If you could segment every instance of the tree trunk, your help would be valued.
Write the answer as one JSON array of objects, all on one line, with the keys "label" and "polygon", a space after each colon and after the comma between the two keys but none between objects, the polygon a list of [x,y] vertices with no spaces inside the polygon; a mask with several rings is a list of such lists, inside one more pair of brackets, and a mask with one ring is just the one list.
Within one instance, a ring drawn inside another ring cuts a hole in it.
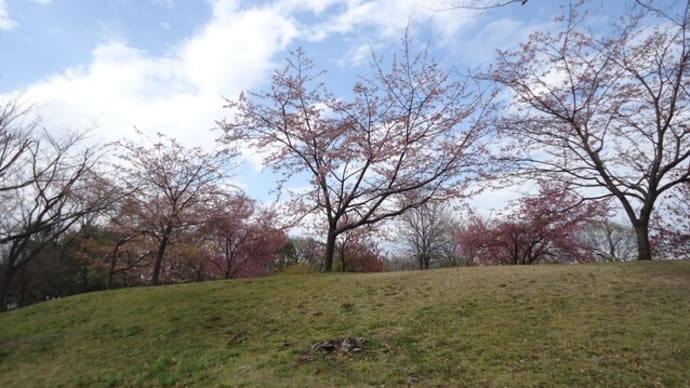
[{"label": "tree trunk", "polygon": [[3,272],[0,276],[1,276],[0,283],[0,312],[7,311],[7,306],[10,286],[12,278],[15,273],[9,263],[8,266]]},{"label": "tree trunk", "polygon": [[113,285],[113,272],[111,269],[108,273],[107,282],[107,289],[112,289]]},{"label": "tree trunk", "polygon": [[225,273],[224,271],[224,276],[225,280],[230,279],[231,275],[232,264],[234,253],[233,253],[231,248],[230,247],[230,242],[229,238],[226,238],[223,246],[226,264]]},{"label": "tree trunk", "polygon": [[152,285],[158,285],[159,283],[160,271],[164,254],[165,249],[167,244],[161,243],[158,250],[154,265],[154,267],[152,275]]},{"label": "tree trunk", "polygon": [[196,280],[197,282],[201,282],[204,281],[204,269],[203,265],[200,265],[196,275]]},{"label": "tree trunk", "polygon": [[419,268],[421,270],[429,269],[430,257],[425,254],[420,254],[417,259]]},{"label": "tree trunk", "polygon": [[81,292],[88,292],[89,287],[88,278],[88,269],[89,267],[85,265],[82,265],[80,269],[81,281]]},{"label": "tree trunk", "polygon": [[649,235],[649,231],[648,222],[641,221],[635,226],[635,230],[637,239],[638,256],[638,260],[652,260],[651,249]]},{"label": "tree trunk", "polygon": [[107,283],[107,287],[108,289],[112,289],[113,283],[113,279],[117,262],[117,257],[119,249],[121,245],[119,241],[110,255],[110,260],[108,274]]},{"label": "tree trunk", "polygon": [[345,243],[343,242],[339,248],[338,251],[340,263],[341,269],[340,267],[340,272],[346,272],[346,268],[345,249]]},{"label": "tree trunk", "polygon": [[168,227],[161,240],[159,246],[159,248],[157,253],[152,276],[152,285],[158,285],[159,283],[160,271],[165,252],[169,240],[170,228]]},{"label": "tree trunk", "polygon": [[324,272],[331,272],[332,268],[335,251],[336,239],[337,235],[336,235],[334,227],[329,227],[327,238],[325,255],[324,260]]}]

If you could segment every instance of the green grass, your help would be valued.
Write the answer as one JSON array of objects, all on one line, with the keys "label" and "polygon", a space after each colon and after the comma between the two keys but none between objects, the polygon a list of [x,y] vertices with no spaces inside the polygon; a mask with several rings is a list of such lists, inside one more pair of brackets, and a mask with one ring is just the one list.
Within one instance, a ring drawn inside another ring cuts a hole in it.
[{"label": "green grass", "polygon": [[[0,387],[59,386],[407,386],[556,386],[690,386],[690,262],[643,262],[611,265],[558,265],[475,268],[375,274],[281,276],[254,280],[216,282],[93,293],[47,302],[0,315]],[[361,353],[329,354],[313,349],[314,344],[349,335],[366,339]]]}]

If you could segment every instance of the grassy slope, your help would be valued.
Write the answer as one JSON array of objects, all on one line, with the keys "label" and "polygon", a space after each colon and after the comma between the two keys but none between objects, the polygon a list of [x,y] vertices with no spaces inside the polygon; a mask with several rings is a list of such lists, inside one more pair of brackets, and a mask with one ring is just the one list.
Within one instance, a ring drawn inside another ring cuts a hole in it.
[{"label": "grassy slope", "polygon": [[[654,262],[610,265],[552,266],[475,268],[415,272],[351,275],[302,275],[101,292],[52,301],[0,315],[0,387],[53,386],[247,385],[252,386],[365,385],[552,385],[690,385],[690,262]],[[349,335],[365,337],[365,349],[359,354],[322,355],[311,346],[319,341]]]}]

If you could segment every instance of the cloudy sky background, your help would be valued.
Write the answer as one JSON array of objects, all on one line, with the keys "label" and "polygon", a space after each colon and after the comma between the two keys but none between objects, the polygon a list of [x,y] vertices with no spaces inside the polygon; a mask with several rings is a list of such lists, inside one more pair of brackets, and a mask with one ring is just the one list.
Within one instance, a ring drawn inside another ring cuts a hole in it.
[{"label": "cloudy sky background", "polygon": [[[533,31],[551,28],[553,18],[562,13],[566,0],[530,0],[524,7],[517,4],[490,10],[449,9],[454,5],[477,3],[473,0],[399,0],[282,0],[270,1],[200,0],[0,0],[0,99],[22,94],[22,101],[36,106],[47,128],[52,131],[67,129],[91,129],[93,138],[105,142],[131,137],[135,128],[152,133],[161,132],[191,146],[212,147],[218,132],[211,131],[227,113],[223,108],[224,97],[235,98],[241,91],[265,87],[272,71],[281,65],[290,50],[302,46],[320,69],[327,70],[326,81],[336,93],[346,96],[357,74],[366,74],[371,48],[379,55],[392,55],[399,43],[404,30],[409,23],[412,38],[420,44],[429,43],[434,56],[444,64],[460,70],[488,66],[498,48],[514,48]],[[262,172],[257,158],[248,152],[233,179],[252,197],[266,200],[274,179],[270,173]],[[609,24],[622,9],[624,1],[594,1],[588,22],[595,28]],[[475,205],[482,208],[502,207],[504,200],[514,196],[509,191],[484,195]]]}]

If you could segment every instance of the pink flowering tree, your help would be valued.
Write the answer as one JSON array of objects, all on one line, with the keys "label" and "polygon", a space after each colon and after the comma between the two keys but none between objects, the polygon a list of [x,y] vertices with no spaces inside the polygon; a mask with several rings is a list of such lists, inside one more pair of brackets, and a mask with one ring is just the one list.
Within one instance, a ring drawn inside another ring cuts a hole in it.
[{"label": "pink flowering tree", "polygon": [[[233,111],[233,118],[220,124],[225,133],[220,140],[227,144],[246,144],[265,153],[265,165],[286,177],[310,176],[309,190],[291,198],[290,208],[300,215],[318,213],[326,241],[323,270],[332,271],[337,238],[347,231],[381,222],[423,204],[431,198],[465,194],[470,183],[477,177],[484,158],[485,108],[481,96],[463,82],[455,80],[424,52],[417,54],[412,52],[408,40],[404,38],[401,52],[392,59],[389,70],[385,70],[382,61],[373,60],[373,75],[356,82],[352,88],[354,97],[348,101],[336,98],[321,81],[322,72],[316,71],[302,50],[295,51],[283,69],[274,73],[270,89],[241,95],[237,100],[229,100],[227,106]],[[403,197],[415,200],[402,201]]]},{"label": "pink flowering tree", "polygon": [[234,195],[214,204],[207,217],[201,230],[205,243],[205,252],[223,278],[252,277],[270,274],[273,268],[276,253],[285,246],[287,239],[283,231],[275,227],[275,216],[270,212],[258,210],[253,200],[243,195]]},{"label": "pink flowering tree", "polygon": [[150,239],[155,247],[152,262],[151,283],[155,285],[159,284],[168,249],[172,246],[178,234],[189,233],[190,229],[198,227],[202,221],[200,215],[205,213],[207,203],[223,192],[218,188],[225,176],[224,169],[231,155],[208,152],[199,148],[191,148],[181,145],[174,139],[159,133],[154,139],[141,137],[139,142],[123,141],[118,145],[121,151],[119,169],[124,172],[123,191],[129,193],[127,199],[132,203],[131,210],[137,212],[129,218],[129,228]]},{"label": "pink flowering tree", "polygon": [[522,197],[516,207],[493,219],[486,220],[475,216],[466,228],[457,230],[459,244],[463,246],[464,251],[472,254],[470,261],[476,264],[506,264],[519,265],[550,262],[580,262],[592,260],[589,251],[580,238],[581,232],[590,225],[602,221],[608,215],[608,205],[603,201],[583,201],[576,193],[561,185],[546,184],[542,182],[538,195]]},{"label": "pink flowering tree", "polygon": [[336,242],[336,257],[338,258],[337,269],[343,272],[379,272],[384,270],[385,264],[385,258],[381,255],[375,236],[382,237],[375,228],[363,228],[353,229],[341,234]]},{"label": "pink flowering tree", "polygon": [[650,222],[662,194],[690,180],[690,97],[688,93],[690,46],[688,35],[690,3],[683,2],[674,9],[654,9],[649,1],[638,1],[607,37],[597,36],[584,28],[585,12],[580,12],[582,3],[571,8],[568,14],[557,21],[561,29],[559,33],[536,32],[516,51],[500,53],[492,71],[488,77],[507,87],[511,93],[510,108],[497,125],[505,137],[507,157],[521,166],[521,172],[531,177],[537,176],[563,182],[587,194],[590,199],[612,198],[620,205],[636,234],[638,260],[652,260],[649,232]]},{"label": "pink flowering tree", "polygon": [[690,258],[690,183],[679,186],[669,201],[666,202],[659,215],[655,217],[654,224],[655,233],[653,240],[654,246],[658,253],[668,258],[681,259],[685,259]]}]

